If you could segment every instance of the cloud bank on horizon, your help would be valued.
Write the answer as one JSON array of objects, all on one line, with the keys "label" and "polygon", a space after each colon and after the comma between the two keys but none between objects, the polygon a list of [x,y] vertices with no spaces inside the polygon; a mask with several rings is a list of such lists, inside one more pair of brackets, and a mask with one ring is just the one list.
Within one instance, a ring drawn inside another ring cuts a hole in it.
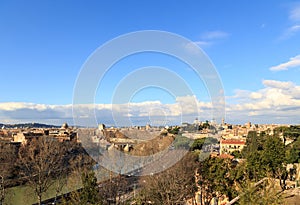
[{"label": "cloud bank on horizon", "polygon": [[[256,123],[268,123],[295,124],[300,123],[298,114],[300,113],[300,86],[288,81],[263,80],[264,88],[255,91],[241,90],[236,90],[235,95],[226,97],[226,115],[225,120],[231,123],[241,124],[250,121]],[[183,96],[177,98],[175,104],[164,104],[159,101],[149,101],[136,103],[118,104],[113,105],[109,104],[81,105],[81,117],[84,118],[86,114],[93,110],[98,122],[114,126],[114,117],[112,114],[113,110],[117,116],[121,118],[130,118],[133,125],[144,125],[148,123],[155,125],[166,125],[179,124],[182,122],[192,122],[196,117],[203,121],[211,119],[212,103],[199,101],[195,96]],[[72,104],[66,105],[51,105],[30,103],[18,102],[8,102],[6,103],[0,103],[0,121],[7,123],[30,122],[40,122],[54,124],[61,124],[65,121],[73,125]],[[196,99],[197,103],[197,111],[191,105]]]}]

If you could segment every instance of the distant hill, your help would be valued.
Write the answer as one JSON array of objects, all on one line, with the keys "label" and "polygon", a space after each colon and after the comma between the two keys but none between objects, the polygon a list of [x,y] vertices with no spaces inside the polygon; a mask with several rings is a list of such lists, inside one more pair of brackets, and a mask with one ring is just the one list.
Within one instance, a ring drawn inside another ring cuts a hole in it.
[{"label": "distant hill", "polygon": [[44,124],[38,123],[28,123],[12,124],[4,124],[0,123],[0,128],[4,126],[6,128],[58,128],[61,126],[51,125]]}]

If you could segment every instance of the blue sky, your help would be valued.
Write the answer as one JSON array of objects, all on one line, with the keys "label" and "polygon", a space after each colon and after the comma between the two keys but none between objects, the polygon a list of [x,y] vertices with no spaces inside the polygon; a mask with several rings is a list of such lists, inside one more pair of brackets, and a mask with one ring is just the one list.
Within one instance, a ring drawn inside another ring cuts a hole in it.
[{"label": "blue sky", "polygon": [[[1,73],[0,122],[39,121],[58,124],[64,121],[72,122],[71,108],[74,84],[82,66],[93,51],[106,42],[123,34],[141,30],[160,30],[176,33],[189,39],[201,47],[214,64],[222,80],[226,102],[226,121],[234,123],[243,123],[250,121],[261,123],[300,123],[298,115],[300,111],[300,74],[300,1],[195,1],[170,1],[148,0],[140,1],[134,0],[118,1],[48,1],[0,1],[0,65]],[[187,71],[187,66],[163,55],[146,54],[126,59],[114,67],[103,81],[98,90],[106,92],[97,93],[96,103],[108,105],[111,101],[111,96],[116,85],[132,69],[154,64],[171,68],[189,82],[200,105],[208,103],[209,99],[203,84]],[[164,91],[155,89],[146,89],[133,96],[133,102],[140,103],[151,101],[158,101],[163,105],[175,103],[177,99]],[[109,116],[101,115],[104,111],[99,107],[99,118],[112,124]],[[132,113],[143,123],[148,121],[137,114]],[[204,114],[200,118],[204,120],[208,116]],[[204,111],[210,105],[203,106]]]}]

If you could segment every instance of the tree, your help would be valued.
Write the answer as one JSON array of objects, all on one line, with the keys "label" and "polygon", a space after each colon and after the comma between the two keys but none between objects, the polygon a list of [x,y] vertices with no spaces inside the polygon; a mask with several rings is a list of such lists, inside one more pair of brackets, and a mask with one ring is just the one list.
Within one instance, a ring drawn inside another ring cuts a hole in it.
[{"label": "tree", "polygon": [[125,177],[119,174],[115,176],[111,176],[110,179],[104,182],[103,181],[99,187],[99,196],[102,204],[104,205],[113,203],[116,204],[123,204],[123,201],[121,200],[121,196],[126,194],[129,184]]},{"label": "tree", "polygon": [[69,194],[71,195],[65,198],[64,199],[63,204],[73,204],[81,205],[85,204],[84,198],[86,198],[81,195],[87,195],[82,191],[84,190],[88,190],[88,188],[84,189],[83,190],[84,184],[86,187],[89,183],[93,184],[94,177],[95,175],[93,171],[91,171],[93,166],[95,162],[85,151],[82,146],[81,146],[77,144],[71,144],[71,145],[68,150],[68,155],[69,169],[68,169],[72,178],[68,180],[68,183],[69,189],[77,189]]},{"label": "tree", "polygon": [[16,147],[8,143],[1,143],[0,141],[0,203],[1,205],[4,201],[5,197],[7,193],[5,189],[6,186],[13,184],[13,180],[12,179],[16,176],[17,176],[16,166],[15,161],[16,163]]},{"label": "tree", "polygon": [[232,152],[231,155],[232,155],[236,158],[242,158],[242,155],[240,151],[238,150],[236,150]]},{"label": "tree", "polygon": [[180,204],[184,202],[188,199],[193,198],[196,190],[195,181],[195,171],[197,163],[197,156],[193,153],[188,153],[185,157],[172,167],[160,173],[154,175],[141,178],[140,183],[141,189],[139,197],[141,204],[149,203],[150,200],[154,204],[164,204],[168,205],[175,204]]},{"label": "tree", "polygon": [[285,145],[286,140],[289,139],[296,140],[300,135],[300,127],[298,126],[292,126],[288,127],[284,126],[281,126],[274,129],[274,135],[278,137],[282,137],[284,142]]},{"label": "tree", "polygon": [[236,193],[234,186],[234,179],[232,176],[231,172],[234,168],[231,162],[231,160],[227,159],[222,159],[214,157],[209,157],[200,163],[198,168],[197,183],[199,187],[199,200],[201,205],[209,205],[214,197],[218,198],[222,196],[226,196],[230,199],[234,197]]},{"label": "tree", "polygon": [[167,129],[168,133],[176,135],[179,133],[180,129],[181,128],[177,126],[173,128],[169,128],[168,131]]},{"label": "tree", "polygon": [[9,143],[0,143],[0,174],[6,179],[11,179],[17,176],[16,162],[17,158],[17,150],[18,150],[16,145],[13,145]]},{"label": "tree", "polygon": [[92,171],[88,171],[90,172],[86,172],[82,173],[82,180],[83,188],[80,196],[82,205],[91,204],[95,204],[99,203],[99,191],[97,182],[97,178],[95,177],[95,173]]},{"label": "tree", "polygon": [[43,195],[55,181],[55,176],[60,175],[59,171],[61,167],[65,167],[64,156],[64,146],[59,142],[51,138],[43,136],[43,137],[36,138],[23,147],[20,148],[19,152],[19,156],[18,163],[21,175],[26,178],[28,183],[33,189],[36,195],[38,200],[38,204],[41,204]]},{"label": "tree", "polygon": [[283,204],[283,198],[282,194],[279,193],[274,178],[268,177],[266,177],[258,182],[254,183],[248,180],[246,180],[241,184],[239,185],[240,187],[239,197],[238,204],[243,205],[266,205],[264,204],[273,205],[278,205]]},{"label": "tree", "polygon": [[261,179],[266,176],[267,171],[266,168],[266,163],[265,165],[262,161],[263,153],[260,151],[254,151],[249,153],[248,153],[246,157],[245,174],[246,172],[247,179],[255,181],[257,181]]},{"label": "tree", "polygon": [[68,172],[64,169],[66,168],[62,167],[58,170],[59,171],[57,172],[61,174],[56,175],[54,184],[55,192],[54,202],[52,203],[56,204],[58,196],[63,193],[62,192],[62,191],[64,187],[67,183],[68,179]]},{"label": "tree", "polygon": [[207,145],[214,144],[218,143],[218,140],[216,138],[208,137],[206,138],[195,139],[191,147],[191,149],[192,151],[197,150],[201,150],[204,145]]},{"label": "tree", "polygon": [[269,175],[276,178],[280,179],[280,184],[283,190],[285,187],[285,181],[288,176],[286,169],[283,165],[285,162],[285,148],[284,144],[280,138],[276,135],[272,136],[269,136],[262,140],[256,137],[258,136],[252,133],[250,137],[247,140],[247,147],[242,151],[246,159],[245,170],[246,175],[249,180],[253,181],[257,181]]},{"label": "tree", "polygon": [[247,137],[246,141],[246,145],[242,151],[242,155],[246,158],[246,157],[249,153],[257,151],[261,151],[263,148],[263,144],[265,140],[266,136],[262,133],[258,136],[256,131],[249,131]]},{"label": "tree", "polygon": [[182,149],[186,150],[190,149],[190,147],[193,142],[194,141],[189,138],[185,137],[181,135],[177,135],[174,140],[173,142],[173,146],[177,149]]},{"label": "tree", "polygon": [[0,205],[2,205],[4,202],[5,194],[4,183],[4,179],[2,175],[0,175]]},{"label": "tree", "polygon": [[264,148],[262,154],[262,163],[266,165],[269,172],[270,170],[274,177],[276,176],[276,172],[281,168],[283,163],[285,160],[285,149],[284,144],[280,138],[275,136],[272,136],[268,137],[264,144]]},{"label": "tree", "polygon": [[195,139],[191,147],[191,149],[192,151],[197,150],[201,150],[203,145],[205,141],[205,138],[201,138],[199,139]]},{"label": "tree", "polygon": [[300,138],[296,138],[298,139],[293,142],[293,143],[286,147],[287,150],[286,151],[287,163],[299,163],[300,161]]},{"label": "tree", "polygon": [[94,171],[88,170],[84,170],[80,175],[81,183],[82,187],[81,188],[71,192],[68,197],[64,198],[62,204],[67,205],[88,205],[88,204],[92,205],[96,205],[100,204],[99,190],[96,176],[95,175]]}]

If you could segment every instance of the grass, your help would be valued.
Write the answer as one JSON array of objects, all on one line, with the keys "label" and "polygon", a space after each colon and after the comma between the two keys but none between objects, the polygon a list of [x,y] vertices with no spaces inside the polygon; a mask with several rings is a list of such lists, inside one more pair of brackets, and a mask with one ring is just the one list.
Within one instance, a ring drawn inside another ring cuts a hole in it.
[{"label": "grass", "polygon": [[[21,185],[23,186],[18,186],[6,189],[6,194],[5,198],[4,205],[30,205],[38,202],[37,197],[33,190],[33,188],[27,185]],[[69,175],[66,181],[66,183],[61,192],[59,195],[78,189],[82,187],[81,178],[80,174],[74,174],[76,173]],[[96,170],[96,175],[100,181],[108,178],[110,172],[100,167]],[[56,191],[55,192],[55,187],[57,183],[54,183],[42,197],[42,200],[44,200],[55,197]]]},{"label": "grass", "polygon": [[[27,185],[21,185],[23,186],[18,186],[6,189],[6,194],[4,202],[5,205],[26,205],[33,204],[38,202],[37,197],[33,190],[33,188]],[[75,190],[81,187],[81,184],[80,177],[72,175],[68,177],[66,185],[63,188],[60,194],[69,192],[73,190]],[[44,200],[55,197],[56,192],[55,189],[55,182],[47,191],[47,192],[43,194],[42,199]]]}]

